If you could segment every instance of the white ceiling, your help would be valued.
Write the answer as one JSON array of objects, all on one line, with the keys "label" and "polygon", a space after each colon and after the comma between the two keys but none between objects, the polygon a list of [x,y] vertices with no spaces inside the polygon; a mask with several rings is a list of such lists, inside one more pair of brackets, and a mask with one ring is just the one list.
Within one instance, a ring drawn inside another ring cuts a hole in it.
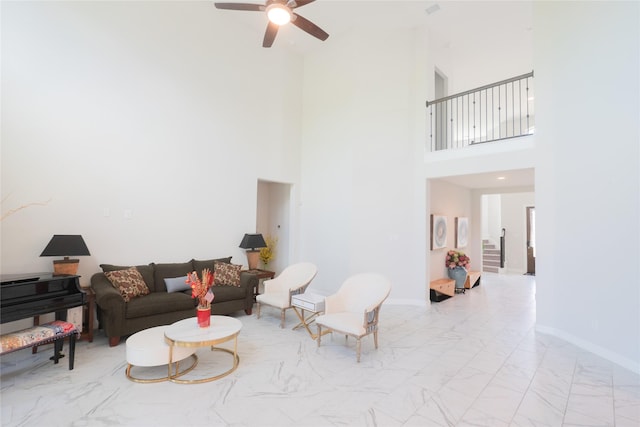
[{"label": "white ceiling", "polygon": [[[499,55],[490,57],[491,62],[499,61],[502,56],[508,62],[503,66],[497,63],[487,69],[484,77],[480,66],[473,70],[480,85],[530,71],[520,66],[531,62],[518,62],[515,58],[520,52],[530,56],[533,19],[531,0],[492,1],[473,0],[469,1],[373,0],[319,0],[294,10],[295,12],[313,22],[331,35],[324,43],[292,25],[280,28],[272,49],[288,48],[303,54],[322,48],[324,44],[340,43],[341,35],[363,28],[410,28],[427,25],[432,36],[443,47],[450,49],[453,56],[460,58],[477,57],[478,53],[489,48],[499,51]],[[534,173],[531,169],[449,177],[443,180],[468,188],[485,188],[489,189],[534,186]],[[267,24],[266,14],[259,12],[216,10],[238,25],[237,31],[250,31],[255,33],[256,45],[260,46]],[[498,68],[510,71],[515,68],[515,74],[495,77],[493,69]],[[264,4],[264,1],[242,0],[230,0],[239,3]],[[517,52],[513,51],[512,46],[524,46]],[[504,176],[504,180],[498,180],[498,176]],[[504,55],[505,50],[510,51],[509,55]]]},{"label": "white ceiling", "polygon": [[[302,53],[318,48],[324,43],[337,43],[341,35],[359,28],[410,28],[426,24],[432,33],[444,44],[448,46],[491,45],[510,40],[531,29],[532,21],[531,0],[493,1],[473,0],[469,1],[375,0],[318,0],[294,10],[298,14],[313,22],[331,35],[325,42],[316,39],[291,24],[281,27],[272,48],[277,48],[285,45]],[[267,25],[266,14],[262,12],[217,10],[217,12],[240,24],[238,31],[252,31],[256,33],[256,44],[261,45],[263,35]],[[264,4],[264,1],[242,0],[225,0],[226,2]],[[427,13],[427,9],[438,9],[432,13]]]},{"label": "white ceiling", "polygon": [[514,170],[475,174],[464,175],[442,178],[439,179],[462,187],[472,189],[503,189],[529,187],[534,187],[534,169],[530,168],[528,169]]}]

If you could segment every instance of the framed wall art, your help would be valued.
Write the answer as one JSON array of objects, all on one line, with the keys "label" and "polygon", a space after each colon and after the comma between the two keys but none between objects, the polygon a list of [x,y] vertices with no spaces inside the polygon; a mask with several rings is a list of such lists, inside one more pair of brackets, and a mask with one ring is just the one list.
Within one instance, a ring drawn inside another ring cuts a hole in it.
[{"label": "framed wall art", "polygon": [[431,250],[440,249],[446,247],[447,239],[447,220],[445,216],[435,215],[431,214]]},{"label": "framed wall art", "polygon": [[456,217],[455,222],[455,248],[461,248],[466,247],[468,243],[468,217]]}]

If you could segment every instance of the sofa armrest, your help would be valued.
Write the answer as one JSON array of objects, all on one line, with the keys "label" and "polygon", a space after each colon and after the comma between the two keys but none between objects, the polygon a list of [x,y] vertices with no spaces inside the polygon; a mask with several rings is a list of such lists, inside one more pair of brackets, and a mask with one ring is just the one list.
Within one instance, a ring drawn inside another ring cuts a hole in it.
[{"label": "sofa armrest", "polygon": [[96,302],[100,309],[109,313],[121,313],[122,318],[124,318],[125,308],[125,301],[120,293],[111,283],[104,273],[95,273],[91,279],[91,287],[95,294]]},{"label": "sofa armrest", "polygon": [[240,275],[240,287],[245,289],[249,297],[253,298],[253,293],[254,289],[258,286],[258,279],[256,275],[248,272],[243,271]]}]

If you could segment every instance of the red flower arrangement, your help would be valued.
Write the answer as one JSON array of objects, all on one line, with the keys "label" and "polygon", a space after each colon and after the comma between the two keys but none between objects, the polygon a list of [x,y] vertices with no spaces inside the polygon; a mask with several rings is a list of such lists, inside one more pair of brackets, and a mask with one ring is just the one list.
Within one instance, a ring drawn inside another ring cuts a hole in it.
[{"label": "red flower arrangement", "polygon": [[462,267],[468,269],[470,265],[470,258],[463,253],[458,251],[451,250],[446,254],[445,265],[450,269],[458,267]]},{"label": "red flower arrangement", "polygon": [[210,303],[213,301],[214,297],[211,287],[214,282],[214,273],[207,269],[202,270],[202,280],[198,278],[196,271],[191,272],[187,276],[186,283],[190,285],[192,290],[192,298],[198,298],[198,308],[210,308]]}]

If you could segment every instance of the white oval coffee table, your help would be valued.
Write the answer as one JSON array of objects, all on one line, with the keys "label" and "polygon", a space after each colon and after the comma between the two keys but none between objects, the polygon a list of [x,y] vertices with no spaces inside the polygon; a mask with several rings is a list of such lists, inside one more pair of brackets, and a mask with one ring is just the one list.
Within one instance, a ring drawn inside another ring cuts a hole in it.
[{"label": "white oval coffee table", "polygon": [[[210,327],[202,328],[198,326],[196,317],[185,319],[168,326],[164,331],[165,341],[169,346],[169,360],[171,360],[173,353],[181,348],[195,348],[211,346],[211,351],[220,351],[230,353],[233,357],[233,363],[230,369],[220,374],[214,376],[198,379],[183,379],[177,378],[183,374],[176,372],[174,374],[170,363],[167,371],[169,380],[176,383],[189,384],[194,384],[207,382],[219,379],[235,371],[239,363],[239,357],[237,353],[237,339],[243,324],[237,319],[231,317],[215,315],[211,317]],[[233,350],[214,346],[234,339],[234,346]]]},{"label": "white oval coffee table", "polygon": [[[126,354],[127,368],[125,372],[126,377],[132,381],[142,383],[151,383],[169,380],[169,377],[151,378],[144,378],[132,376],[131,372],[134,367],[151,367],[164,365],[171,361],[170,365],[175,363],[177,375],[183,375],[193,369],[197,364],[197,357],[195,354],[196,348],[180,348],[175,350],[170,358],[170,348],[164,340],[164,332],[167,326],[157,326],[140,331],[130,336],[126,341]],[[192,357],[192,364],[187,368],[180,371],[180,362],[188,357]]]}]

